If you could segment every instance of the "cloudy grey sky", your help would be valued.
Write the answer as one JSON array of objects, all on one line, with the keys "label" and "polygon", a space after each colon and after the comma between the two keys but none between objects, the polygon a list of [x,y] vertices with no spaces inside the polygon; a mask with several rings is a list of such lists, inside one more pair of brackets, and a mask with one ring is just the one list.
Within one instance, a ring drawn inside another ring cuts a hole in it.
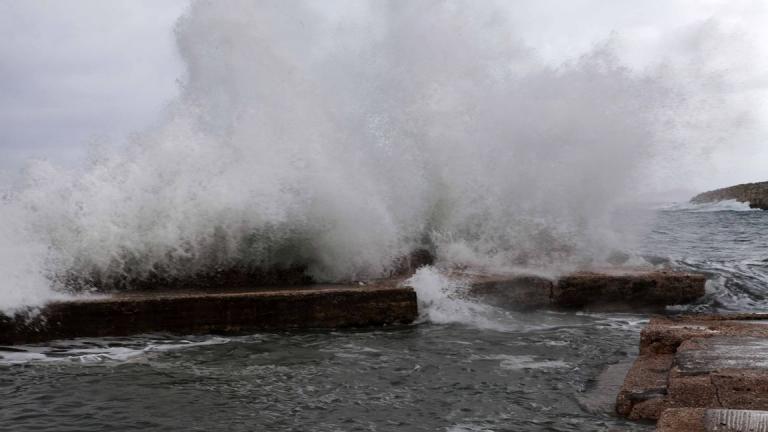
[{"label": "cloudy grey sky", "polygon": [[[29,158],[42,158],[73,167],[83,158],[89,143],[103,141],[117,143],[156,120],[163,108],[178,92],[178,82],[185,70],[175,49],[173,25],[186,8],[188,0],[0,0],[0,172],[17,172]],[[734,100],[749,100],[748,108],[762,124],[744,136],[744,146],[713,148],[701,166],[700,179],[679,187],[712,187],[722,184],[768,179],[768,90],[768,2],[747,0],[525,0],[506,3],[513,8],[512,19],[522,38],[546,60],[555,64],[587,50],[596,43],[612,36],[625,63],[642,70],[666,57],[675,58],[692,40],[705,46],[705,62],[720,63],[734,78]],[[689,29],[708,22],[730,42],[711,45],[706,38],[691,38]]]},{"label": "cloudy grey sky", "polygon": [[177,55],[172,31],[174,23],[186,6],[186,1],[171,0],[155,1],[150,0],[108,1],[95,0],[43,1],[0,0],[0,169],[18,169],[27,158],[44,158],[69,164],[81,159],[88,143],[97,140],[119,140],[132,131],[141,129],[156,118],[163,105],[177,93],[176,79],[183,73],[183,67]]}]

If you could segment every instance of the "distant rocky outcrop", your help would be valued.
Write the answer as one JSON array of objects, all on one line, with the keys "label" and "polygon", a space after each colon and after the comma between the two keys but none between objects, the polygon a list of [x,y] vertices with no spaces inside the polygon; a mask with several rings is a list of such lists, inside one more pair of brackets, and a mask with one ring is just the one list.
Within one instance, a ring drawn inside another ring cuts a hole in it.
[{"label": "distant rocky outcrop", "polygon": [[756,208],[768,210],[768,182],[742,184],[730,187],[715,190],[703,193],[696,196],[691,199],[692,203],[697,204],[729,200],[735,200],[741,202],[748,202],[751,208]]}]

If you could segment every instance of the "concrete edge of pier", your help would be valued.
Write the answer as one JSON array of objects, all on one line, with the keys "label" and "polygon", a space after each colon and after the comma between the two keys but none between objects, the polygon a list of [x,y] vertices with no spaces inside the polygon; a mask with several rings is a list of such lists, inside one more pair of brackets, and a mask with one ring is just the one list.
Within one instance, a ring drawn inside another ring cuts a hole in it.
[{"label": "concrete edge of pier", "polygon": [[[640,354],[627,374],[616,401],[616,413],[634,420],[659,420],[658,426],[661,431],[706,431],[710,430],[745,431],[768,430],[765,411],[768,411],[768,314],[741,314],[693,315],[653,318],[641,333]],[[743,424],[753,424],[757,420],[763,429],[744,429]]]},{"label": "concrete edge of pier", "polygon": [[[411,324],[418,318],[418,301],[414,289],[404,284],[405,274],[398,277],[364,283],[340,285],[316,285],[222,289],[218,287],[207,289],[167,289],[134,292],[128,291],[110,295],[53,302],[36,312],[18,313],[12,317],[0,315],[0,344],[6,345],[85,337],[124,336],[135,334],[159,332],[181,334],[236,333],[267,330],[319,328],[323,329]],[[704,294],[705,277],[698,275],[672,271],[625,269],[612,269],[572,273],[555,280],[533,275],[500,275],[466,274],[459,276],[468,280],[468,295],[481,301],[512,309],[637,310],[692,302]]]},{"label": "concrete edge of pier", "polygon": [[303,287],[248,289],[225,292],[193,292],[173,291],[137,293],[54,302],[33,314],[18,314],[13,317],[0,317],[0,344],[36,343],[48,340],[84,337],[124,336],[136,334],[163,332],[179,334],[238,333],[251,331],[308,328],[340,328],[411,324],[417,316],[417,299],[413,289],[396,285],[378,284],[365,286],[321,285]]},{"label": "concrete edge of pier", "polygon": [[613,268],[570,273],[555,279],[534,275],[502,276],[474,276],[470,285],[469,294],[484,301],[501,307],[518,310],[533,309],[552,309],[606,311],[643,311],[664,310],[667,306],[687,304],[694,302],[705,294],[706,276],[681,271]]}]

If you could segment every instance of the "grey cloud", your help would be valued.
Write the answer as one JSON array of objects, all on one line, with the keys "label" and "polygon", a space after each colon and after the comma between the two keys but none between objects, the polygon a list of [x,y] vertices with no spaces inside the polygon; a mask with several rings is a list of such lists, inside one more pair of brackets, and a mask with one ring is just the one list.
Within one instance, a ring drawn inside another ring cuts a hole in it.
[{"label": "grey cloud", "polygon": [[[178,90],[176,81],[185,71],[176,51],[172,30],[174,22],[187,6],[187,0],[23,0],[0,0],[0,170],[18,169],[26,158],[45,158],[72,165],[83,156],[85,145],[95,137],[108,136],[118,140],[133,131],[140,130],[158,117],[165,103],[173,98]],[[763,25],[768,18],[768,4],[753,0],[652,0],[640,2],[633,0],[528,0],[499,3],[513,6],[512,23],[525,41],[543,57],[554,62],[577,56],[615,31],[623,59],[634,65],[648,64],[664,55],[675,56],[689,47],[676,47],[685,28],[712,17],[754,39],[762,56],[752,60],[768,59],[768,29]],[[764,96],[768,82],[764,77],[768,64],[758,65],[735,88]],[[317,4],[333,13],[348,9],[349,2],[336,1]],[[711,182],[728,182],[729,172],[744,171],[720,166],[720,175],[712,178]],[[750,154],[743,157],[754,166]],[[768,116],[768,109],[764,109],[759,115]]]},{"label": "grey cloud", "polygon": [[0,169],[15,169],[28,157],[46,158],[71,163],[92,137],[105,134],[119,136],[143,127],[157,117],[164,103],[177,93],[176,79],[184,72],[175,50],[172,30],[173,24],[186,6],[187,1],[53,1],[33,0],[24,2],[0,1]]}]

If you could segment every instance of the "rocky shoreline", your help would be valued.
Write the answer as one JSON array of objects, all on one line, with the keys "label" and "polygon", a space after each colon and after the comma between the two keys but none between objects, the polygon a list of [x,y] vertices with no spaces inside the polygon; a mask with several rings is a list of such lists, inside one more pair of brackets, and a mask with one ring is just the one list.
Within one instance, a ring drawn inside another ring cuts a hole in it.
[{"label": "rocky shoreline", "polygon": [[750,207],[764,210],[768,210],[768,182],[742,184],[706,192],[697,195],[691,199],[691,203],[699,204],[729,200],[734,200],[745,203],[749,203]]}]

